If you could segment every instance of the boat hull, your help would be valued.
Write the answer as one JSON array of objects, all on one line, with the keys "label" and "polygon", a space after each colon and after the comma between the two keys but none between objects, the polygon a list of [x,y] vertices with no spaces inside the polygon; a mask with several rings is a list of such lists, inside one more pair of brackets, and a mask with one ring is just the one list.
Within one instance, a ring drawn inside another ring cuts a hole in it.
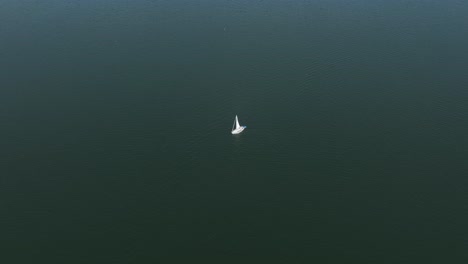
[{"label": "boat hull", "polygon": [[239,134],[244,131],[244,128],[245,130],[246,126],[240,126],[240,127],[236,129],[231,131],[232,134]]}]

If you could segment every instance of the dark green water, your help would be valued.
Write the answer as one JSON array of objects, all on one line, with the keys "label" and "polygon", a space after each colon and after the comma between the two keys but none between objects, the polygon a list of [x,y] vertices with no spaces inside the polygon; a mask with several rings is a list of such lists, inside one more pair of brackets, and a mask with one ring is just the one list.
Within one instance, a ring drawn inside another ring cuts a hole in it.
[{"label": "dark green water", "polygon": [[[102,1],[61,1],[0,0],[0,118],[1,122],[0,217],[0,263],[409,263],[468,263],[468,2],[459,0],[302,0]],[[231,136],[230,131],[235,114],[248,129],[239,136]]]}]

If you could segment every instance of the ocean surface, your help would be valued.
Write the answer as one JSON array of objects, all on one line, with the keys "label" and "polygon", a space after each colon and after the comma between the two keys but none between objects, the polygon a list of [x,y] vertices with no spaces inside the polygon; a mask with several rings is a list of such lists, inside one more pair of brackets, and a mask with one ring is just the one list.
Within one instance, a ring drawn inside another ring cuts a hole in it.
[{"label": "ocean surface", "polygon": [[[468,0],[112,0],[1,0],[0,5],[0,262],[5,264],[28,263],[330,263],[451,263],[468,263]],[[229,134],[236,114],[247,129],[237,137]]]}]

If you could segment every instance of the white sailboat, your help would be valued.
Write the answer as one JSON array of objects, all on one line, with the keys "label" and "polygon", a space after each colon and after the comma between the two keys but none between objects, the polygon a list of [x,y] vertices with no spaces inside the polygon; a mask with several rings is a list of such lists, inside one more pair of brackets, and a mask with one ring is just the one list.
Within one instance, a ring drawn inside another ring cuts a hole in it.
[{"label": "white sailboat", "polygon": [[236,115],[235,119],[231,133],[234,134],[238,134],[242,132],[246,127],[247,126],[240,126],[239,124],[237,115]]}]

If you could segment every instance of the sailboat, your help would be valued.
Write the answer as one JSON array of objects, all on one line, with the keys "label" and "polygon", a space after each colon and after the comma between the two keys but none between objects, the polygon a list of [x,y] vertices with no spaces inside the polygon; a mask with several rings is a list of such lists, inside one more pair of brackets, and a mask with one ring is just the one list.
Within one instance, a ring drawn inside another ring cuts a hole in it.
[{"label": "sailboat", "polygon": [[237,114],[235,118],[235,119],[231,133],[234,134],[239,134],[247,127],[245,126],[240,126],[239,124]]}]

